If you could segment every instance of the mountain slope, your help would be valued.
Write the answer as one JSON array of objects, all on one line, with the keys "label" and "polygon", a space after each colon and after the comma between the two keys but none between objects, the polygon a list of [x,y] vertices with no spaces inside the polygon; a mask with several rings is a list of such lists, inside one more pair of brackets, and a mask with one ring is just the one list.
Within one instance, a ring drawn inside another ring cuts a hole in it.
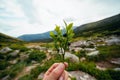
[{"label": "mountain slope", "polygon": [[75,29],[74,30],[76,37],[79,36],[89,36],[93,35],[97,33],[99,34],[108,35],[115,34],[120,35],[120,14],[113,16],[102,20],[90,23],[86,24],[80,26]]},{"label": "mountain slope", "polygon": [[[88,36],[87,37],[97,34],[106,35],[110,35],[115,34],[120,35],[120,14],[113,16],[102,20],[86,24],[79,26],[74,29],[75,35],[75,37],[80,37],[78,36],[84,37]],[[46,42],[51,41],[51,39],[49,35],[49,33],[50,31],[40,34],[35,34],[23,35],[17,38],[27,41],[36,41],[34,42],[39,41]]]},{"label": "mountain slope", "polygon": [[0,34],[0,42],[15,42],[22,41],[16,38],[14,38],[5,34],[1,33]]},{"label": "mountain slope", "polygon": [[41,41],[45,42],[46,41],[50,41],[51,40],[49,35],[49,31],[41,34],[31,34],[19,36],[18,38],[26,41],[34,41],[32,42],[37,41]]}]

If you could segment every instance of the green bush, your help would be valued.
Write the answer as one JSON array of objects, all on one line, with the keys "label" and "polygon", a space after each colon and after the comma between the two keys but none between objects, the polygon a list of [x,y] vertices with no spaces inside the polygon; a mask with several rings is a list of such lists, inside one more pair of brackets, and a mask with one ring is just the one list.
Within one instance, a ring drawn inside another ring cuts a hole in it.
[{"label": "green bush", "polygon": [[10,77],[13,78],[25,67],[26,63],[21,62],[19,63],[14,65],[10,68],[9,73]]},{"label": "green bush", "polygon": [[113,80],[120,80],[120,71],[108,70],[108,72],[110,75],[112,79]]},{"label": "green bush", "polygon": [[29,56],[29,61],[35,60],[36,61],[40,62],[44,59],[46,58],[46,54],[45,53],[38,50],[34,50],[36,51],[31,52]]},{"label": "green bush", "polygon": [[12,49],[17,50],[21,50],[19,51],[23,52],[28,50],[28,48],[21,44],[11,44],[9,47]]},{"label": "green bush", "polygon": [[98,49],[100,53],[101,54],[99,54],[96,56],[88,56],[86,57],[88,61],[102,61],[107,60],[111,58],[119,58],[120,56],[119,52],[120,53],[119,47],[120,49],[120,45],[113,45],[111,46],[99,46]]},{"label": "green bush", "polygon": [[2,61],[4,60],[0,61],[0,70],[1,70],[5,69],[8,65],[8,62],[6,61]]},{"label": "green bush", "polygon": [[8,75],[9,74],[9,70],[3,70],[5,71],[1,71],[0,74],[0,79]]},{"label": "green bush", "polygon": [[94,63],[88,62],[90,63],[80,63],[79,66],[79,70],[83,71],[91,75],[96,77],[97,79],[98,80],[112,80],[111,77],[107,71],[101,71],[97,69],[96,68]]},{"label": "green bush", "polygon": [[72,78],[70,79],[72,80],[78,80],[74,77]]},{"label": "green bush", "polygon": [[39,66],[35,67],[37,68],[32,69],[30,74],[34,77],[32,78],[37,78],[40,73],[46,70],[44,69],[46,68]]},{"label": "green bush", "polygon": [[26,75],[22,77],[17,80],[33,80],[33,77],[30,75]]}]

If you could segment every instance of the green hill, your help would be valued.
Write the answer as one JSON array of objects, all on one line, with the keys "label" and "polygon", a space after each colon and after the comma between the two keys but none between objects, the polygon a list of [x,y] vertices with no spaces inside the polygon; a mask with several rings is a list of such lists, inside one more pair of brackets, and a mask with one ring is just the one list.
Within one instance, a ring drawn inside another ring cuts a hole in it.
[{"label": "green hill", "polygon": [[18,39],[7,35],[2,33],[0,33],[0,42],[17,42],[22,41]]},{"label": "green hill", "polygon": [[75,36],[78,37],[80,36],[87,37],[95,35],[103,36],[114,35],[120,35],[120,14],[113,16],[102,20],[90,23],[86,24],[80,26],[75,29],[74,28]]}]

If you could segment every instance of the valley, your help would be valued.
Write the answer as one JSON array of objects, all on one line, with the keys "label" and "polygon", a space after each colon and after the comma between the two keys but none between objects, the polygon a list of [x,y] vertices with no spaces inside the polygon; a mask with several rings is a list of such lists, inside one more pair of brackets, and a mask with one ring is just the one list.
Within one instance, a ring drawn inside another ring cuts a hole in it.
[{"label": "valley", "polygon": [[[71,78],[71,80],[120,80],[120,25],[120,13],[119,15],[113,16],[109,18],[95,22],[86,24],[81,26],[79,26],[74,29],[75,35],[71,42],[69,46],[69,49],[65,51],[65,62],[68,62],[69,66],[66,70],[68,71]],[[44,74],[49,67],[54,63],[58,62],[62,62],[60,54],[55,49],[54,43],[50,37],[48,31],[47,34],[40,34],[46,36],[44,37],[39,38],[35,36],[35,34],[32,38],[34,37],[38,38],[29,42],[25,41],[25,39],[29,40],[29,39],[28,35],[27,37],[23,36],[23,40],[11,37],[1,33],[0,36],[0,80],[42,80]],[[29,34],[30,38],[31,38],[31,37]]]}]

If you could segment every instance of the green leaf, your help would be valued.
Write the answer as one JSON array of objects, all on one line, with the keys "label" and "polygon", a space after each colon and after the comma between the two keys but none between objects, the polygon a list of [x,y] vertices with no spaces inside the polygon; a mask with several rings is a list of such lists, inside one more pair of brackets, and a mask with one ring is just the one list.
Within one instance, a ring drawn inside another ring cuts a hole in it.
[{"label": "green leaf", "polygon": [[53,39],[55,36],[54,32],[51,31],[50,34],[50,35]]},{"label": "green leaf", "polygon": [[66,27],[67,27],[67,23],[63,20]]},{"label": "green leaf", "polygon": [[56,25],[55,31],[58,33],[60,30],[60,26]]},{"label": "green leaf", "polygon": [[71,23],[67,26],[67,30],[68,30],[72,29],[73,23]]}]

